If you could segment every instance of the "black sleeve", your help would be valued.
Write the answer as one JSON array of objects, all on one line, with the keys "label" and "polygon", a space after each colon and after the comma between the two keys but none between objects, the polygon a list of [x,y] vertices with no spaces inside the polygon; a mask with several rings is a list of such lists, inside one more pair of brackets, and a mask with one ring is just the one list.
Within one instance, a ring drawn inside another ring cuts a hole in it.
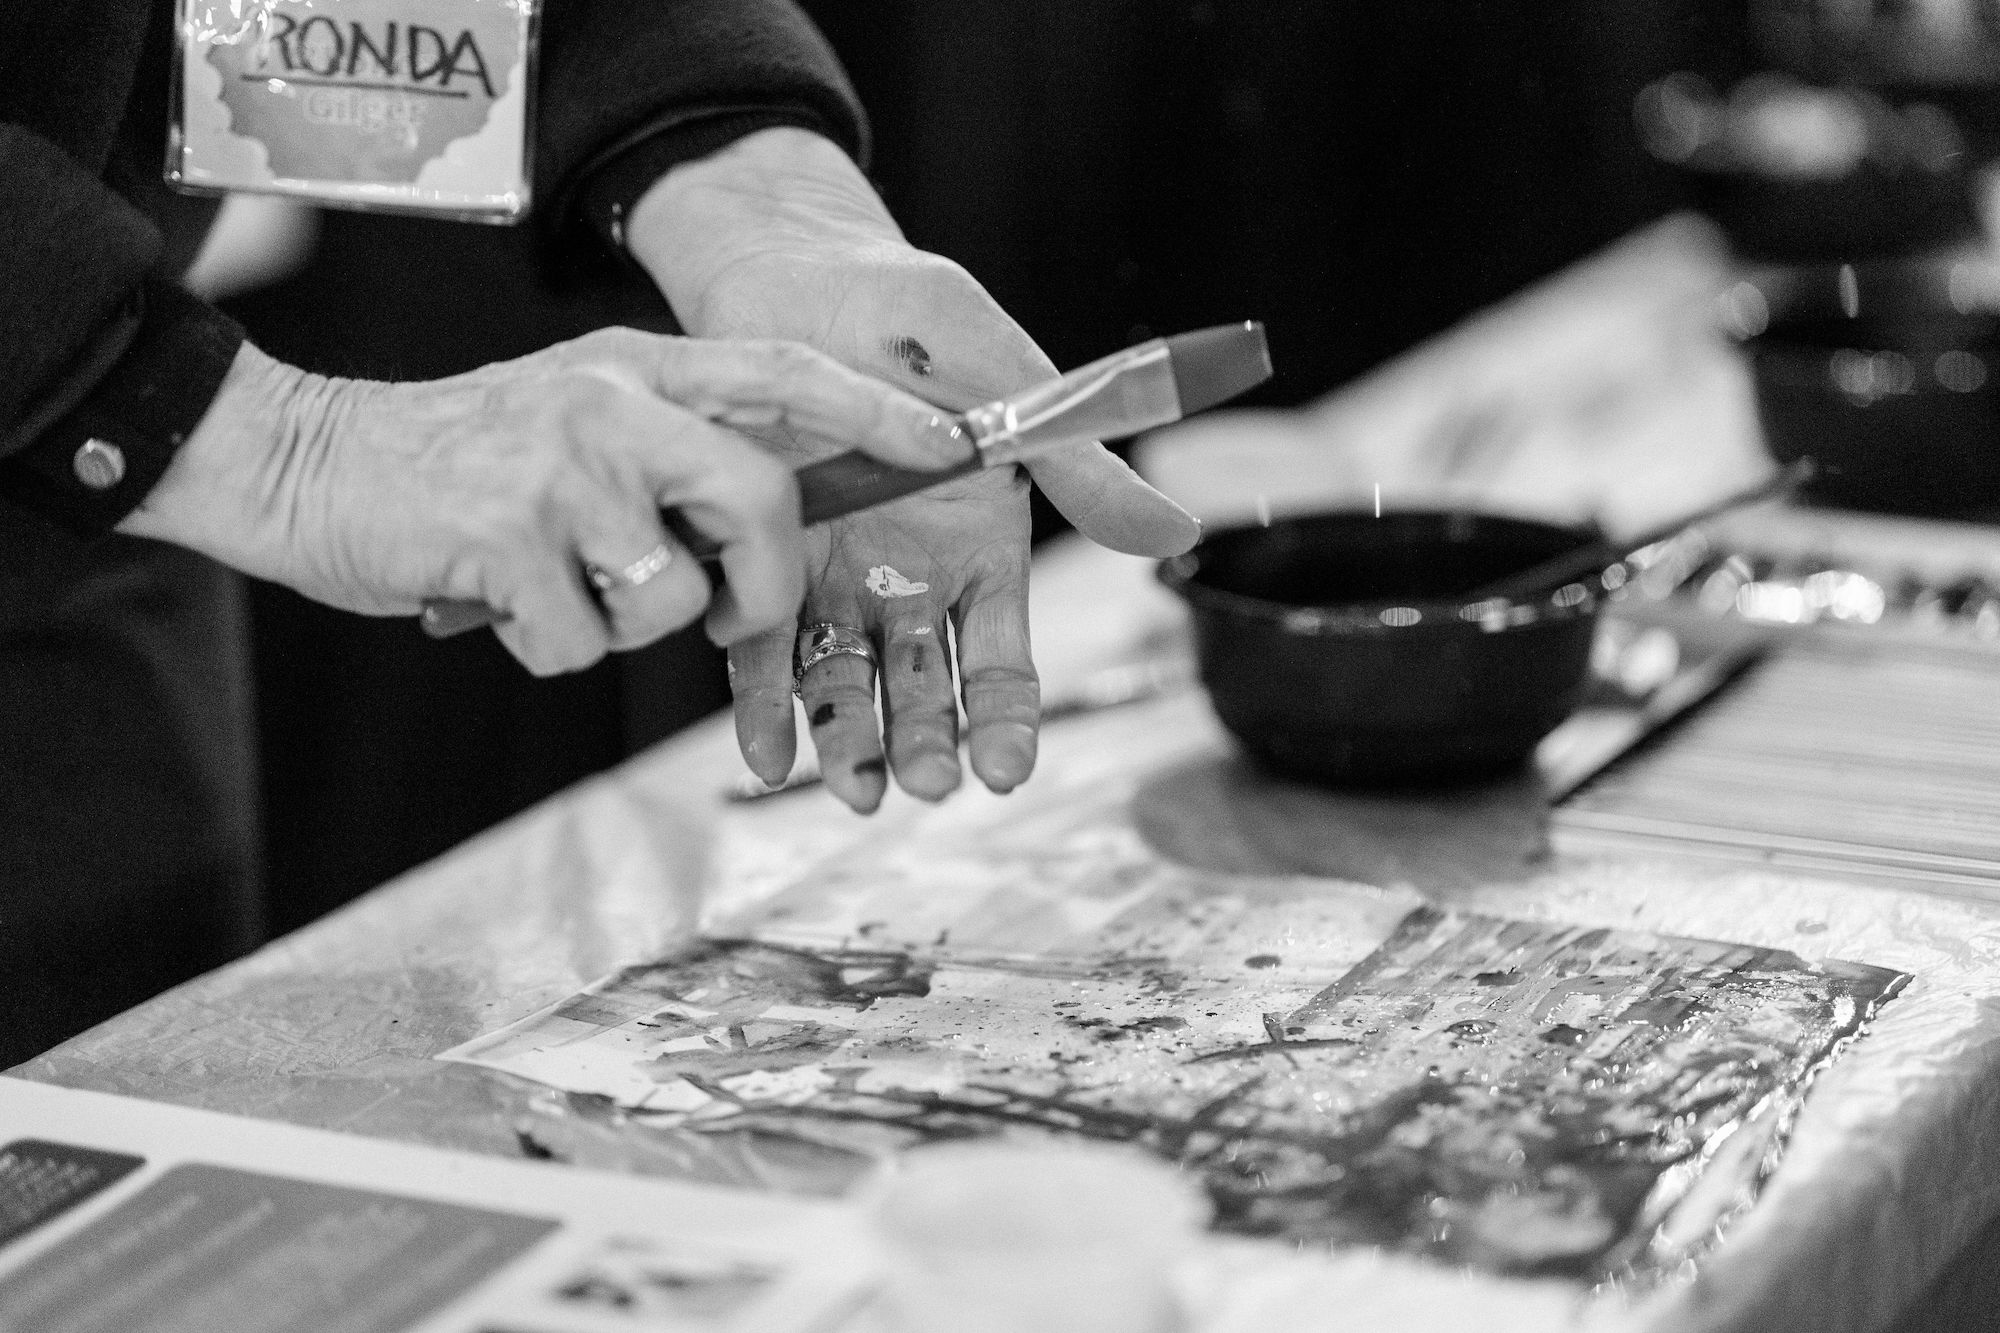
[{"label": "black sleeve", "polygon": [[816,130],[864,162],[868,149],[867,124],[851,86],[825,39],[789,0],[554,0],[545,11],[535,170],[539,219],[550,234],[572,243],[589,238],[581,223],[609,236],[614,219],[671,166],[700,157],[757,129],[788,124]]},{"label": "black sleeve", "polygon": [[[107,531],[143,498],[213,399],[244,335],[231,320],[152,272],[162,249],[161,236],[145,217],[54,143],[16,124],[0,123],[0,178],[9,192],[0,216],[0,260],[9,276],[0,285],[0,497],[25,505],[85,535]],[[115,481],[104,468],[78,467],[77,452],[92,438],[112,447],[119,464]]]},{"label": "black sleeve", "polygon": [[[137,505],[211,402],[244,336],[234,322],[155,273],[162,238],[146,217],[48,137],[17,122],[0,122],[0,180],[11,192],[0,214],[0,260],[9,276],[0,285],[0,498],[29,506],[84,534],[103,532]],[[594,244],[575,207],[583,182],[618,162],[618,181],[651,171],[632,198],[675,161],[689,160],[765,124],[797,124],[817,129],[859,156],[866,151],[865,123],[851,89],[826,43],[790,0],[551,0],[543,19],[543,59],[538,92],[535,173],[538,226],[567,243]],[[108,485],[104,468],[79,467],[79,451],[93,438],[115,448],[122,467]]]}]

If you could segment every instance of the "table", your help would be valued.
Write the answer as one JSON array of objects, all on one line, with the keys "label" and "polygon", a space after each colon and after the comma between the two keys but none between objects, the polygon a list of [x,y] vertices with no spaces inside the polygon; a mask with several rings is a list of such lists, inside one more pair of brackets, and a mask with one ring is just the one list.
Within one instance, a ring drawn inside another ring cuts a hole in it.
[{"label": "table", "polygon": [[[749,1154],[692,1156],[576,1099],[428,1057],[542,1007],[833,860],[852,866],[908,838],[990,838],[1078,808],[1145,855],[1226,875],[1396,886],[1448,906],[1517,917],[1722,938],[1905,969],[1918,979],[1816,1084],[1765,1194],[1704,1263],[1653,1292],[1584,1292],[1563,1284],[1445,1273],[1414,1262],[1361,1254],[1313,1261],[1230,1247],[1231,1296],[1211,1327],[1307,1327],[1333,1308],[1354,1328],[1589,1328],[1866,1330],[1884,1326],[2000,1208],[2000,904],[1855,877],[1816,876],[1610,846],[1547,848],[1545,814],[1520,786],[1406,804],[1281,787],[1243,767],[1196,692],[1054,724],[1035,780],[1007,799],[967,790],[936,808],[893,794],[873,820],[852,816],[818,793],[731,804],[723,792],[739,769],[726,719],[715,719],[521,816],[309,927],[94,1029],[14,1071],[22,1077],[389,1138],[707,1180],[754,1183],[786,1164]],[[1278,418],[1279,445],[1251,442],[1226,455],[1230,475],[1246,479],[1254,453],[1274,480],[1217,502],[1305,504],[1352,493],[1373,465],[1315,478],[1297,459],[1332,438],[1387,439],[1382,421],[1433,417],[1451,368],[1512,345],[1581,308],[1621,309],[1616,291],[1656,293],[1677,273],[1680,310],[1722,276],[1698,229],[1677,225],[1580,272],[1567,299],[1559,284],[1316,408],[1317,434]],[[1071,543],[1040,556],[1033,607],[1037,654],[1050,693],[1172,639],[1181,613],[1144,563]],[[1719,490],[1757,466],[1728,361],[1667,351],[1668,360],[1710,393],[1654,397],[1738,433],[1685,473]],[[1166,436],[1147,466],[1184,494],[1196,469]],[[1563,441],[1511,426],[1505,433],[1563,469]],[[1449,468],[1403,468],[1395,486],[1461,485]],[[1550,493],[1487,477],[1487,492],[1527,503]],[[1476,439],[1433,454],[1458,467],[1480,456]],[[1651,493],[1611,517],[1636,525]],[[1587,474],[1611,490],[1619,469],[1604,463]]]}]

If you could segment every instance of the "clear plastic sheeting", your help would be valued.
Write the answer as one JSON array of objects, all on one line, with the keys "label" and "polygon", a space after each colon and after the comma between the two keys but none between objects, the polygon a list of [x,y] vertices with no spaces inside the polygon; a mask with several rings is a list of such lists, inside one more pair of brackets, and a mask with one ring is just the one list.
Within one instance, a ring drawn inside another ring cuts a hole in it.
[{"label": "clear plastic sheeting", "polygon": [[[1210,1329],[1318,1327],[1327,1308],[1368,1312],[1369,1328],[1604,1329],[1867,1331],[1884,1325],[2000,1207],[2000,906],[1894,886],[1610,849],[1553,852],[1533,789],[1484,790],[1412,801],[1280,787],[1242,766],[1196,692],[1053,723],[1035,779],[1005,799],[969,789],[936,808],[895,795],[867,821],[810,791],[749,803],[726,799],[739,767],[726,721],[717,720],[535,810],[299,933],[87,1033],[17,1071],[27,1077],[398,1139],[700,1180],[828,1193],[848,1187],[865,1163],[767,1136],[669,1134],[636,1124],[606,1098],[578,1095],[430,1057],[559,1001],[614,970],[661,956],[697,930],[726,935],[799,883],[909,884],[914,922],[926,877],[992,874],[994,866],[1032,864],[1023,900],[1048,913],[1071,907],[1065,888],[1115,854],[1149,868],[1292,894],[1370,892],[1462,914],[1738,943],[1910,973],[1916,978],[1811,1086],[1776,1169],[1703,1255],[1648,1288],[1489,1276],[1365,1248],[1309,1259],[1252,1241],[1212,1241],[1199,1325]],[[1038,654],[1051,690],[1171,632],[1175,610],[1143,562],[1072,547],[1044,559],[1035,608]],[[956,849],[914,865],[912,847]]]}]

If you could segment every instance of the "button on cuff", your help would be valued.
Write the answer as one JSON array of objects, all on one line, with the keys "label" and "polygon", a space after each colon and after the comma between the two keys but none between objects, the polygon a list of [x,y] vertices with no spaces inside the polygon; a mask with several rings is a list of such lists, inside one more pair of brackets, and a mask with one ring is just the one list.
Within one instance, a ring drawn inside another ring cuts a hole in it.
[{"label": "button on cuff", "polygon": [[92,436],[77,448],[72,460],[72,468],[80,482],[93,490],[104,491],[116,486],[126,476],[127,468],[124,452],[117,446]]}]

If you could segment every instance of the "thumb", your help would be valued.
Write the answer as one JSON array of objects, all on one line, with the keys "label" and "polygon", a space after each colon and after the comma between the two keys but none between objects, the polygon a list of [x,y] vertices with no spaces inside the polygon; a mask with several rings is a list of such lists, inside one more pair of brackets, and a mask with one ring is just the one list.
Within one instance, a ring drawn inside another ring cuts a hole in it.
[{"label": "thumb", "polygon": [[1095,543],[1128,554],[1164,558],[1186,552],[1200,540],[1201,523],[1170,498],[1147,483],[1121,459],[1096,442],[1054,450],[1025,464],[1035,482],[1066,519]]}]

